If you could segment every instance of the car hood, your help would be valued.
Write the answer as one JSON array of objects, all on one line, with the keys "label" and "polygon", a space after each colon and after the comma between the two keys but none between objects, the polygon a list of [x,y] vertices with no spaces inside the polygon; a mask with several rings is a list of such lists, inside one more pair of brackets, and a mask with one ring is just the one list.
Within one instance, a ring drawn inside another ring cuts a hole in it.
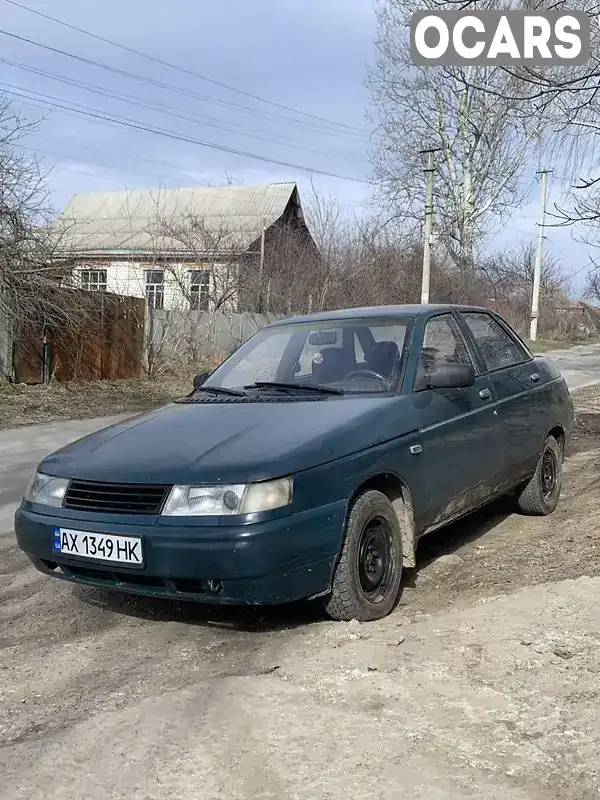
[{"label": "car hood", "polygon": [[[316,402],[171,404],[155,411],[136,416],[89,435],[48,456],[42,463],[42,471],[64,477],[112,482],[182,483],[203,482],[239,482],[263,480],[290,474],[328,462],[397,436],[404,432],[398,407],[406,397],[336,397]],[[385,414],[386,408],[392,406],[395,413]]]}]

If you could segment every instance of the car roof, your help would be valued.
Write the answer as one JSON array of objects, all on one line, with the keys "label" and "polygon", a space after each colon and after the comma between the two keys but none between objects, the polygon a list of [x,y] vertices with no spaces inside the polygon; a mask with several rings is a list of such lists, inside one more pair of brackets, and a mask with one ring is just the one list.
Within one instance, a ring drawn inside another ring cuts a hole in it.
[{"label": "car roof", "polygon": [[406,316],[412,317],[432,314],[432,313],[457,309],[461,311],[489,311],[489,309],[474,306],[450,304],[416,304],[412,305],[387,305],[358,308],[348,308],[322,312],[306,315],[301,315],[272,322],[268,327],[273,327],[305,322],[342,321],[356,319],[391,319]]}]

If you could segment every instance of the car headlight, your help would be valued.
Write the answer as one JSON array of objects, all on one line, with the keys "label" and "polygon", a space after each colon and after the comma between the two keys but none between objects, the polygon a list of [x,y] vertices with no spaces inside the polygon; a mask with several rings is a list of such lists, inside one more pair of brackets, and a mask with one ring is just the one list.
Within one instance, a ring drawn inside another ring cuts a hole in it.
[{"label": "car headlight", "polygon": [[24,495],[24,499],[30,502],[56,507],[61,507],[69,483],[69,479],[56,477],[44,474],[36,471],[30,480]]},{"label": "car headlight", "polygon": [[201,486],[175,485],[171,490],[161,514],[169,516],[204,516],[243,515],[267,511],[283,507],[291,503],[292,495],[292,477],[270,481],[248,484]]}]

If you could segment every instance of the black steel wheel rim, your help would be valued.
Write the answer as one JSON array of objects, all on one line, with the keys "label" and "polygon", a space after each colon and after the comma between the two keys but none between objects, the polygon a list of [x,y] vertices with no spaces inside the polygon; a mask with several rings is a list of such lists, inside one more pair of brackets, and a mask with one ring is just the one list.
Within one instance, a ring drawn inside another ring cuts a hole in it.
[{"label": "black steel wheel rim", "polygon": [[382,602],[387,595],[394,575],[394,551],[392,540],[391,527],[387,521],[379,516],[372,519],[365,525],[359,543],[357,556],[358,562],[358,574],[362,591],[366,599],[374,603]]},{"label": "black steel wheel rim", "polygon": [[541,481],[542,493],[545,500],[549,500],[555,490],[557,483],[557,465],[556,456],[553,451],[548,449],[543,453],[541,468]]}]

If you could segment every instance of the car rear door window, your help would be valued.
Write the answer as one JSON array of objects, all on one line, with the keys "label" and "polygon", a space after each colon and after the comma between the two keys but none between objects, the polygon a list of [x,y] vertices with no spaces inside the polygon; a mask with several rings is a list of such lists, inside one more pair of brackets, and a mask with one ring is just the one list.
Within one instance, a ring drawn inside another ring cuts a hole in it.
[{"label": "car rear door window", "polygon": [[528,360],[527,354],[498,322],[489,314],[482,312],[466,312],[461,314],[468,326],[483,357],[487,370],[491,372],[516,365]]}]

